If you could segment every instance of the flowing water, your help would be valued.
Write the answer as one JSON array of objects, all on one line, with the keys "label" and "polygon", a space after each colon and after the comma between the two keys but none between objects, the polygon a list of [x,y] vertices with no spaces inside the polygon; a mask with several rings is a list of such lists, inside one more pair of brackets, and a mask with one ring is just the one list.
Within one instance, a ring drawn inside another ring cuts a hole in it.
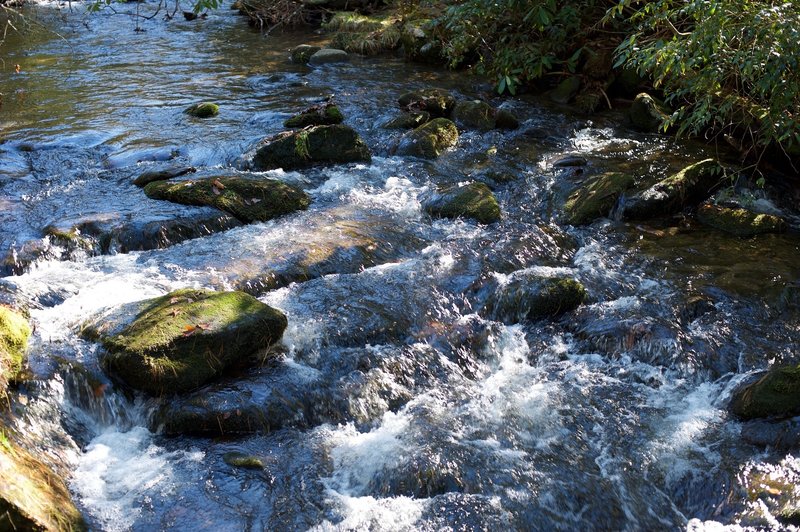
[{"label": "flowing water", "polygon": [[[581,229],[560,223],[562,201],[583,178],[572,169],[552,166],[557,158],[573,153],[588,159],[587,171],[623,170],[654,177],[713,153],[711,149],[630,132],[613,113],[588,120],[528,97],[499,102],[523,121],[517,132],[462,132],[458,147],[432,162],[390,155],[398,134],[378,127],[396,113],[396,97],[410,89],[441,86],[463,98],[492,97],[478,79],[382,57],[314,70],[287,62],[288,48],[320,37],[303,31],[264,37],[224,8],[199,21],[152,19],[137,32],[131,16],[106,12],[87,17],[82,5],[48,5],[27,13],[32,24],[8,38],[1,51],[0,253],[8,256],[2,290],[30,303],[35,330],[29,356],[34,378],[17,392],[18,424],[48,461],[63,467],[76,502],[93,530],[458,530],[783,528],[777,512],[800,501],[797,443],[762,447],[743,439],[743,425],[725,412],[730,393],[747,375],[777,361],[797,361],[800,354],[800,240],[794,233],[739,240],[680,218],[665,227],[602,221]],[[98,346],[77,336],[82,323],[104,309],[186,286],[249,291],[287,314],[289,322],[278,357],[185,397],[153,399],[132,396],[107,380],[98,368]],[[281,130],[283,119],[331,94],[374,152],[373,163],[267,174],[301,186],[314,198],[308,211],[244,227],[215,211],[150,200],[130,181],[145,170],[190,163],[204,175],[233,174],[241,155],[259,139]],[[513,322],[483,311],[488,297],[524,289],[526,278],[571,275],[587,286],[589,302],[557,320]],[[420,201],[435,187],[477,179],[491,183],[503,209],[503,221],[486,227],[464,220],[430,220]],[[68,249],[42,231],[80,226],[89,244]],[[220,117],[199,121],[181,112],[201,99],[220,103]],[[230,451],[256,455],[265,466],[255,470],[230,467],[222,457]],[[297,256],[316,256],[315,265],[298,274]],[[182,230],[157,231],[177,219]]]}]

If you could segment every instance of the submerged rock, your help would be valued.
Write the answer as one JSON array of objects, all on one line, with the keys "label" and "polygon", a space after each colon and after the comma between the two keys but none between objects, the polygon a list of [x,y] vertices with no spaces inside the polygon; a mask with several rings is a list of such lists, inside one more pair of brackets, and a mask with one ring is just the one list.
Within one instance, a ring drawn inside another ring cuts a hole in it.
[{"label": "submerged rock", "polygon": [[201,102],[203,103],[198,103],[191,106],[184,111],[185,113],[197,118],[207,118],[217,116],[219,112],[219,107],[217,104],[209,102]]},{"label": "submerged rock", "polygon": [[370,151],[359,135],[350,127],[340,124],[336,125],[317,126],[297,132],[285,132],[262,141],[256,151],[251,163],[252,168],[258,170],[267,170],[281,168],[288,170],[300,169],[318,165],[339,164],[353,162],[369,162],[371,158]]},{"label": "submerged rock", "polygon": [[176,182],[170,181],[152,182],[143,189],[148,197],[187,205],[204,206],[213,206],[232,215],[243,222],[266,221],[299,210],[306,209],[311,199],[301,190],[277,180],[265,179],[255,180],[236,177],[218,177]]},{"label": "submerged rock", "polygon": [[321,49],[321,47],[312,45],[302,44],[292,49],[291,54],[291,58],[292,62],[302,64],[306,64],[313,55]]},{"label": "submerged rock", "polygon": [[712,159],[706,159],[685,168],[679,172],[662,180],[651,187],[629,198],[624,204],[624,217],[631,219],[638,220],[674,214],[686,207],[693,206],[709,197],[723,182],[724,168],[716,161]]},{"label": "submerged rock", "polygon": [[738,417],[746,420],[750,419],[771,417],[784,418],[800,415],[800,365],[791,365],[773,368],[762,374],[759,378],[744,385],[735,391],[729,406],[729,410]]},{"label": "submerged rock", "polygon": [[739,236],[750,236],[767,233],[777,233],[785,231],[787,227],[786,222],[779,217],[768,214],[761,214],[740,208],[733,208],[710,204],[704,204],[697,210],[697,217],[700,222],[714,228]]},{"label": "submerged rock", "polygon": [[430,113],[423,111],[417,112],[405,112],[383,124],[381,127],[387,129],[414,129],[430,121],[431,117]]},{"label": "submerged rock", "polygon": [[287,325],[286,317],[279,311],[242,292],[218,292],[189,289],[182,289],[158,298],[127,305],[110,315],[102,316],[85,326],[81,333],[87,338],[99,340],[108,352],[101,361],[108,373],[133,388],[154,395],[186,392],[212,380],[233,364],[244,362],[251,355],[278,341]]},{"label": "submerged rock", "polygon": [[662,124],[669,117],[663,105],[647,93],[640,93],[635,98],[628,112],[629,119],[634,128],[644,132],[650,132],[654,133],[659,132]]},{"label": "submerged rock", "polygon": [[510,324],[517,323],[525,319],[534,320],[557,317],[573,310],[585,301],[587,293],[583,285],[575,279],[563,277],[547,277],[523,273],[512,277],[508,282],[502,283],[489,295],[481,314],[491,319]]},{"label": "submerged rock", "polygon": [[406,134],[400,142],[397,152],[402,155],[412,155],[432,159],[438,157],[445,149],[455,146],[458,140],[458,131],[456,125],[451,121],[445,118],[436,118]]},{"label": "submerged rock", "polygon": [[24,365],[28,339],[31,333],[31,329],[26,318],[22,314],[8,307],[0,305],[0,400],[4,397],[6,388],[9,382],[15,380]]},{"label": "submerged rock", "polygon": [[284,126],[290,128],[304,128],[309,126],[338,124],[343,122],[344,118],[338,107],[332,103],[325,103],[327,104],[314,106],[295,115],[285,121]]},{"label": "submerged rock", "polygon": [[612,172],[593,177],[588,180],[568,198],[564,206],[567,216],[567,223],[574,225],[581,225],[590,223],[600,217],[608,216],[616,204],[621,194],[634,184],[634,178],[630,175]]},{"label": "submerged rock", "polygon": [[448,92],[442,89],[437,89],[425,89],[404,94],[397,100],[401,108],[408,111],[425,111],[434,117],[449,117],[456,104],[456,99]]},{"label": "submerged rock", "polygon": [[308,64],[316,66],[318,65],[348,62],[350,58],[349,54],[346,51],[332,48],[322,48],[311,55],[308,60]]},{"label": "submerged rock", "polygon": [[177,177],[196,172],[198,170],[193,167],[173,167],[168,169],[147,171],[143,173],[133,180],[133,184],[137,186],[142,187],[152,182],[168,180]]},{"label": "submerged rock", "polygon": [[423,207],[431,216],[453,218],[464,217],[471,218],[486,224],[498,221],[501,215],[500,208],[496,198],[487,185],[480,183],[473,183],[463,186],[453,186],[434,194],[424,202]]}]

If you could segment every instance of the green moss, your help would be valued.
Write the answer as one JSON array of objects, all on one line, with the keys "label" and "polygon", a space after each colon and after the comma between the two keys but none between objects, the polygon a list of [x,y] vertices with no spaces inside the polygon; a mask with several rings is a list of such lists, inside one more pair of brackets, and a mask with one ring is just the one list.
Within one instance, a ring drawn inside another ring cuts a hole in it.
[{"label": "green moss", "polygon": [[31,333],[31,329],[26,319],[19,313],[5,306],[0,306],[0,395],[4,394],[8,382],[15,380],[24,364],[27,343]]},{"label": "green moss", "polygon": [[219,112],[219,106],[216,104],[208,102],[201,102],[203,103],[198,103],[191,106],[184,111],[185,113],[198,118],[207,118],[217,116]]},{"label": "green moss", "polygon": [[425,89],[404,94],[399,98],[398,102],[401,108],[410,111],[426,111],[435,117],[446,117],[450,115],[456,104],[455,98],[448,92],[442,89],[437,89]]},{"label": "green moss", "polygon": [[501,215],[500,207],[494,195],[484,183],[472,183],[465,186],[452,187],[443,191],[425,204],[424,209],[433,216],[452,218],[464,217],[471,218],[486,224],[498,221]]},{"label": "green moss", "polygon": [[218,177],[176,182],[172,181],[164,181],[152,182],[144,187],[145,194],[152,199],[166,200],[187,205],[212,206],[228,213],[245,223],[256,221],[266,221],[299,210],[306,209],[311,199],[301,190],[277,180],[265,179],[254,180],[236,177]]},{"label": "green moss", "polygon": [[431,119],[430,114],[422,110],[421,112],[403,113],[380,126],[386,129],[414,129],[426,123]]},{"label": "green moss", "polygon": [[372,32],[383,28],[387,23],[391,23],[387,17],[368,16],[353,12],[343,11],[345,12],[336,12],[328,22],[322,24],[322,29],[329,32]]},{"label": "green moss", "polygon": [[443,118],[436,118],[408,133],[401,143],[399,153],[406,155],[414,155],[431,159],[438,157],[444,150],[450,147],[455,146],[458,140],[458,130],[455,124],[450,120]]},{"label": "green moss", "polygon": [[585,301],[587,293],[583,285],[576,280],[568,278],[549,278],[543,284],[540,291],[530,300],[530,308],[527,315],[528,319],[539,319],[547,317],[555,317],[575,309]]},{"label": "green moss", "polygon": [[791,417],[800,414],[800,365],[793,365],[773,368],[756,381],[735,391],[730,406],[731,412],[742,419],[750,419],[766,417]]},{"label": "green moss", "polygon": [[292,62],[300,64],[305,64],[309,62],[310,57],[321,49],[321,47],[311,45],[303,44],[294,48],[291,52],[291,58]]},{"label": "green moss", "polygon": [[188,391],[206,383],[232,364],[278,341],[287,324],[286,317],[280,312],[241,292],[217,292],[189,289],[183,289],[142,303],[141,309],[131,322],[115,334],[105,335],[88,327],[83,334],[89,337],[99,334],[101,342],[108,352],[103,359],[104,366],[110,374],[134,388],[153,395]]},{"label": "green moss", "polygon": [[698,210],[697,215],[699,220],[704,224],[738,236],[750,236],[758,234],[784,232],[787,227],[786,222],[779,217],[767,214],[759,214],[740,208],[731,208],[708,204],[704,204]]},{"label": "green moss", "polygon": [[249,469],[263,469],[264,465],[261,459],[255,456],[237,452],[228,452],[223,455],[223,459],[225,463],[233,467]]},{"label": "green moss", "polygon": [[[368,147],[357,133],[351,128],[341,124],[316,126],[301,132],[286,132],[265,140],[257,151],[252,161],[253,168],[259,170],[281,168],[288,170],[300,169],[312,166],[353,162],[369,162],[371,157]],[[302,133],[302,149],[298,150],[298,136]]]},{"label": "green moss", "polygon": [[344,121],[344,117],[338,107],[334,104],[328,103],[328,104],[312,107],[301,112],[284,121],[284,127],[295,128],[304,128],[309,126],[338,124]]},{"label": "green moss", "polygon": [[496,110],[486,102],[476,100],[474,101],[468,101],[458,102],[453,109],[453,120],[460,126],[465,128],[486,131],[493,129],[495,125],[495,118]]},{"label": "green moss", "polygon": [[664,122],[668,117],[668,113],[663,103],[658,101],[647,93],[640,93],[635,98],[628,112],[628,116],[631,123],[635,128],[645,132],[658,132]]},{"label": "green moss", "polygon": [[620,195],[634,184],[634,178],[626,174],[611,172],[591,178],[570,196],[564,206],[567,216],[567,222],[572,225],[581,225],[590,223],[597,218],[607,216],[616,204]]}]

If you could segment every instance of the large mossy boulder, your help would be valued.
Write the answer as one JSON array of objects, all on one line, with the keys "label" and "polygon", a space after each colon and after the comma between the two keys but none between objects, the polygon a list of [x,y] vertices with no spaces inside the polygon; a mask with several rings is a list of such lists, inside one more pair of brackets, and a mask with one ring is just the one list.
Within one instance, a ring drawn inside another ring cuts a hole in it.
[{"label": "large mossy boulder", "polygon": [[402,155],[411,155],[431,159],[438,157],[445,149],[455,146],[458,140],[458,129],[453,122],[445,118],[437,118],[409,132],[401,140],[397,152]]},{"label": "large mossy boulder", "polygon": [[488,318],[509,324],[518,323],[524,319],[537,320],[548,318],[555,318],[573,310],[584,302],[587,296],[586,288],[577,280],[565,277],[546,277],[524,273],[512,276],[507,282],[499,284],[488,297],[481,314]]},{"label": "large mossy boulder", "polygon": [[460,127],[466,129],[474,129],[482,131],[489,131],[495,127],[495,120],[496,110],[488,103],[478,100],[472,101],[462,101],[457,103],[453,110],[452,117],[454,122]]},{"label": "large mossy boulder", "polygon": [[567,217],[567,223],[574,225],[581,225],[590,223],[598,218],[608,216],[618,201],[621,194],[634,185],[634,178],[627,174],[611,172],[592,177],[588,180],[568,198],[564,206]]},{"label": "large mossy boulder", "polygon": [[787,227],[786,222],[780,217],[768,214],[761,214],[740,208],[734,208],[710,204],[704,204],[698,208],[697,217],[700,222],[708,226],[739,236],[750,236],[767,233],[779,233],[785,231]]},{"label": "large mossy boulder", "polygon": [[338,107],[332,103],[325,103],[327,104],[314,106],[303,111],[291,117],[284,122],[284,126],[290,128],[304,128],[310,126],[340,124],[345,119]]},{"label": "large mossy boulder", "polygon": [[664,105],[648,94],[646,93],[640,93],[635,98],[631,106],[628,111],[628,117],[633,127],[639,131],[655,133],[659,131],[663,123],[665,122],[669,115]]},{"label": "large mossy boulder", "polygon": [[676,213],[687,207],[696,205],[710,196],[723,182],[724,168],[716,161],[712,159],[706,159],[685,168],[679,172],[662,180],[651,187],[631,197],[625,202],[624,211],[624,216],[629,219],[637,220],[669,215]]},{"label": "large mossy boulder", "polygon": [[136,389],[152,395],[187,392],[209,382],[231,366],[247,362],[250,356],[278,341],[287,325],[287,318],[279,311],[242,292],[219,292],[191,289],[182,289],[158,298],[128,305],[109,316],[104,316],[87,325],[82,332],[86,337],[99,340],[107,352],[102,360],[103,366],[111,376]]},{"label": "large mossy boulder", "polygon": [[285,132],[263,141],[257,149],[251,163],[252,168],[256,170],[268,170],[280,168],[287,170],[301,169],[319,165],[340,164],[354,162],[368,162],[372,159],[369,149],[358,133],[348,126],[339,124],[335,125],[318,126],[294,132]]},{"label": "large mossy boulder", "polygon": [[28,451],[15,442],[9,430],[0,423],[0,432],[3,436],[3,441],[0,445],[0,530],[19,531],[75,532],[86,530],[86,526],[79,512],[72,501],[64,480],[49,467]]},{"label": "large mossy boulder", "polygon": [[494,195],[487,185],[480,183],[472,183],[467,185],[450,187],[434,194],[423,203],[423,207],[431,216],[451,218],[465,217],[474,219],[481,223],[488,224],[499,220],[501,215],[500,207]]},{"label": "large mossy boulder", "polygon": [[771,369],[755,380],[742,386],[735,391],[729,406],[729,410],[738,417],[745,420],[759,418],[786,418],[800,415],[800,365],[791,365],[778,367]]},{"label": "large mossy boulder", "polygon": [[414,112],[419,111],[426,111],[433,117],[449,117],[451,114],[456,104],[456,100],[454,96],[445,90],[433,88],[431,89],[424,89],[403,94],[398,100],[400,107],[405,110]]},{"label": "large mossy boulder", "polygon": [[277,180],[267,179],[256,180],[237,177],[214,177],[185,181],[159,181],[148,184],[144,189],[145,194],[152,199],[165,200],[186,205],[203,206],[212,206],[230,214],[244,223],[269,220],[299,210],[304,210],[310,204],[310,199],[302,190]]},{"label": "large mossy boulder", "polygon": [[18,312],[8,307],[0,305],[0,399],[4,396],[8,382],[16,379],[25,362],[25,354],[29,337],[31,333],[31,329],[26,318]]}]

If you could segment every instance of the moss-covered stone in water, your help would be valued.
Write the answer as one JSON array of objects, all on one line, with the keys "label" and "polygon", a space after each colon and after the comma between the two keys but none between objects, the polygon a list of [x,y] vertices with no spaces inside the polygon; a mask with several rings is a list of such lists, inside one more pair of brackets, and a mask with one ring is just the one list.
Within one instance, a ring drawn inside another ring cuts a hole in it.
[{"label": "moss-covered stone in water", "polygon": [[572,225],[581,225],[590,223],[597,218],[607,216],[616,204],[621,194],[633,185],[635,179],[630,175],[611,172],[591,178],[570,196],[564,206],[567,216],[567,222]]},{"label": "moss-covered stone in water", "polygon": [[456,104],[455,98],[448,92],[442,89],[423,89],[423,90],[406,93],[399,98],[398,103],[402,109],[410,111],[425,111],[430,113],[434,117],[449,117]]},{"label": "moss-covered stone in water", "polygon": [[578,76],[570,76],[564,80],[554,89],[549,94],[550,99],[558,103],[566,104],[574,98],[580,89],[581,81]]},{"label": "moss-covered stone in water", "polygon": [[582,284],[576,280],[570,278],[552,277],[544,277],[533,275],[512,276],[509,281],[501,284],[488,297],[485,307],[481,310],[481,314],[493,320],[501,321],[508,324],[519,323],[522,319],[537,320],[547,318],[554,318],[573,310],[585,301],[587,293]]},{"label": "moss-covered stone in water", "polygon": [[474,219],[482,223],[491,223],[499,220],[501,215],[499,204],[488,186],[482,183],[473,183],[463,186],[451,187],[434,196],[424,204],[424,209],[433,216],[452,218],[465,217]]},{"label": "moss-covered stone in water", "polygon": [[309,197],[301,190],[277,180],[265,179],[256,180],[236,177],[220,177],[183,181],[159,181],[148,184],[144,190],[146,195],[152,199],[166,200],[186,205],[213,206],[232,215],[244,223],[269,220],[299,210],[305,210],[310,202]]},{"label": "moss-covered stone in water", "polygon": [[475,100],[458,102],[455,106],[452,113],[453,119],[457,125],[463,128],[485,131],[492,130],[495,126],[495,120],[496,110],[486,102]]},{"label": "moss-covered stone in water", "polygon": [[203,102],[201,103],[195,104],[186,109],[185,113],[198,118],[207,118],[217,116],[219,112],[219,106],[216,104],[208,102]]},{"label": "moss-covered stone in water", "polygon": [[414,129],[428,122],[431,118],[430,113],[423,111],[410,113],[405,112],[383,124],[381,127],[387,129]]},{"label": "moss-covered stone in water", "polygon": [[7,307],[0,305],[0,397],[4,396],[7,384],[15,379],[24,364],[27,345],[31,330],[26,318],[19,313]]},{"label": "moss-covered stone in water", "polygon": [[263,469],[264,465],[261,459],[255,456],[237,452],[228,452],[223,455],[223,459],[225,463],[233,467],[249,469]]},{"label": "moss-covered stone in water", "polygon": [[710,204],[705,204],[698,209],[697,216],[702,223],[709,226],[738,236],[750,236],[767,233],[777,233],[785,231],[787,227],[786,222],[779,217],[767,214],[759,214],[745,209],[724,207]]},{"label": "moss-covered stone in water", "polygon": [[729,408],[732,413],[742,419],[750,419],[768,417],[792,417],[800,414],[800,365],[792,365],[773,368],[757,380],[740,388],[734,392]]},{"label": "moss-covered stone in water", "polygon": [[663,122],[668,118],[668,114],[664,106],[654,98],[646,93],[640,93],[635,98],[628,112],[628,116],[633,127],[641,131],[654,133],[659,131]]},{"label": "moss-covered stone in water", "polygon": [[99,339],[108,352],[103,358],[103,364],[108,373],[133,388],[154,395],[185,392],[207,383],[233,364],[245,360],[252,354],[278,341],[287,325],[286,317],[279,311],[242,292],[218,292],[189,289],[183,289],[142,303],[136,308],[140,309],[130,322],[119,330],[107,334],[103,325],[88,325],[83,332],[84,336]]},{"label": "moss-covered stone in water", "polygon": [[306,44],[302,44],[294,48],[291,52],[291,58],[292,62],[300,64],[305,64],[309,62],[310,57],[321,49],[321,47]]},{"label": "moss-covered stone in water", "polygon": [[334,104],[328,103],[329,104],[315,106],[305,110],[291,117],[284,122],[284,126],[290,128],[304,128],[309,126],[338,124],[343,122],[344,118],[338,107]]},{"label": "moss-covered stone in water", "polygon": [[140,187],[143,187],[149,183],[159,181],[167,180],[190,173],[196,172],[196,168],[192,167],[175,167],[161,170],[146,171],[133,180],[133,184]]},{"label": "moss-covered stone in water", "polygon": [[458,130],[455,124],[450,120],[443,118],[436,118],[406,134],[406,136],[402,139],[397,152],[402,155],[412,155],[432,159],[437,157],[446,149],[450,147],[455,146],[458,140]]},{"label": "moss-covered stone in water", "polygon": [[86,530],[86,526],[79,512],[71,500],[69,492],[63,480],[50,468],[14,441],[8,428],[0,424],[0,529],[12,531],[42,531],[75,532]]},{"label": "moss-covered stone in water", "polygon": [[527,319],[539,319],[547,317],[556,317],[577,308],[586,299],[586,291],[583,285],[576,280],[568,278],[550,278],[544,284],[542,288],[535,297],[531,299]]},{"label": "moss-covered stone in water", "polygon": [[279,168],[286,170],[302,169],[313,166],[357,162],[369,162],[371,158],[370,151],[356,131],[346,125],[336,125],[317,126],[298,132],[285,132],[263,141],[253,157],[251,165],[255,170],[267,170]]},{"label": "moss-covered stone in water", "polygon": [[685,168],[679,172],[657,183],[646,190],[627,199],[625,203],[624,216],[630,219],[646,219],[664,215],[670,215],[680,211],[684,208],[695,205],[709,197],[724,181],[724,168],[716,161],[712,159],[706,159]]}]

